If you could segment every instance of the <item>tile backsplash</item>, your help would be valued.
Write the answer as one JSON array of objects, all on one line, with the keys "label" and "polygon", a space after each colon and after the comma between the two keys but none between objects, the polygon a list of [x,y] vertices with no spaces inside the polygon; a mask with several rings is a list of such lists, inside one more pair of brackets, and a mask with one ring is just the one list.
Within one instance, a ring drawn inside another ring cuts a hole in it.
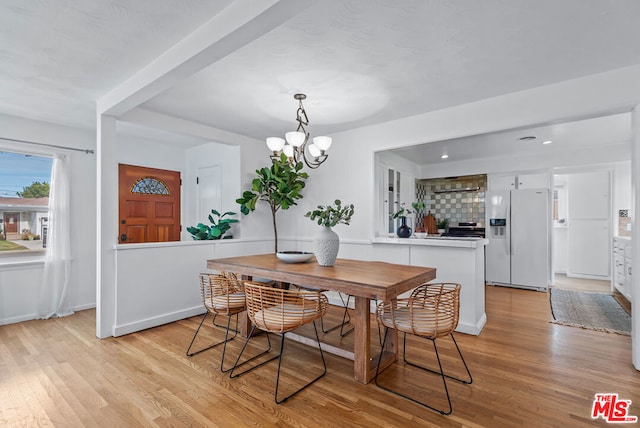
[{"label": "tile backsplash", "polygon": [[[475,175],[421,180],[417,180],[416,191],[416,200],[425,202],[426,212],[430,211],[437,219],[448,218],[450,226],[454,226],[461,222],[475,222],[484,224],[485,218],[485,193],[487,189],[487,175],[481,175]],[[464,190],[477,188],[479,190]]]}]

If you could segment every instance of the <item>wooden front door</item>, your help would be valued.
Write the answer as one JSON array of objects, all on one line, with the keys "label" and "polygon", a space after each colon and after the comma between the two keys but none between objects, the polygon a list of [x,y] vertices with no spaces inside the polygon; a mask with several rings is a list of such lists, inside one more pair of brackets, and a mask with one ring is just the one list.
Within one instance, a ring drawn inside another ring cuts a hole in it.
[{"label": "wooden front door", "polygon": [[180,172],[156,169],[123,164],[119,164],[119,243],[159,242],[174,241],[180,240]]},{"label": "wooden front door", "polygon": [[[4,215],[4,226],[6,234],[17,234],[19,225],[20,213],[6,212]],[[1,227],[0,230],[1,232]]]}]

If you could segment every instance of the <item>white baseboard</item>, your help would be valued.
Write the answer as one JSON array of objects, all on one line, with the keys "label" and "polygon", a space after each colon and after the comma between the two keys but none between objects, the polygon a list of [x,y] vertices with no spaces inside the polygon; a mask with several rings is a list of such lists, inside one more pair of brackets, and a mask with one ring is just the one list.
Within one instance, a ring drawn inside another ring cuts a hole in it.
[{"label": "white baseboard", "polygon": [[201,305],[198,306],[182,310],[164,314],[151,318],[141,320],[125,324],[117,325],[113,325],[112,334],[115,337],[124,335],[143,330],[183,319],[202,314],[204,313],[204,307]]},{"label": "white baseboard", "polygon": [[612,280],[610,276],[601,276],[589,275],[570,273],[566,273],[567,278],[585,279],[596,280],[608,281]]},{"label": "white baseboard", "polygon": [[96,307],[95,301],[94,303],[91,303],[80,305],[75,306],[71,309],[75,312],[90,309],[95,309]]},{"label": "white baseboard", "polygon": [[478,336],[486,324],[487,320],[486,313],[484,313],[480,319],[476,324],[471,324],[467,323],[459,322],[458,326],[455,331],[458,332]]},{"label": "white baseboard", "polygon": [[5,325],[28,321],[36,319],[37,315],[35,313],[31,314],[27,314],[15,317],[3,319],[0,320],[0,326]]},{"label": "white baseboard", "polygon": [[[30,314],[26,314],[15,317],[3,319],[0,319],[0,325],[6,325],[38,319],[37,313],[32,313]],[[75,312],[83,310],[95,308],[96,307],[95,303],[90,303],[92,304],[87,304],[75,306],[71,309]]]}]

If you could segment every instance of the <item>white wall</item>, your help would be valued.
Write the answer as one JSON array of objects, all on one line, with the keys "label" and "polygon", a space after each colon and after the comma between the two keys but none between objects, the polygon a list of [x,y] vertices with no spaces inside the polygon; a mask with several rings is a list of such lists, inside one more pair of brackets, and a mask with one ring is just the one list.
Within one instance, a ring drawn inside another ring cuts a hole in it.
[{"label": "white wall", "polygon": [[[72,306],[75,310],[95,306],[96,301],[95,286],[95,185],[95,155],[72,151],[59,150],[18,143],[10,143],[0,140],[0,148],[21,152],[45,155],[51,155],[57,152],[66,153],[70,158],[71,208],[71,247],[72,255],[69,297]],[[0,259],[0,325],[34,318],[36,313],[36,304],[42,281],[43,262],[22,264],[23,260],[7,265],[7,260]],[[4,115],[0,115],[0,136],[10,138],[84,149],[95,149],[95,136],[91,133],[71,128]]]},{"label": "white wall", "polygon": [[206,259],[265,253],[270,251],[271,241],[233,240],[167,242],[164,243],[118,245],[116,256],[118,271],[115,294],[116,295],[112,335],[118,336],[193,316],[204,312],[198,280],[198,272],[211,272],[206,267]]}]

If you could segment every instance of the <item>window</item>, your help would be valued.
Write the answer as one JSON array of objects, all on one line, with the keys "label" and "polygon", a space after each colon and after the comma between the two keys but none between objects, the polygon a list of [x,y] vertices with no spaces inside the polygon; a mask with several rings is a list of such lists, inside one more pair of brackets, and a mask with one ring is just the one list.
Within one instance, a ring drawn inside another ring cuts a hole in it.
[{"label": "window", "polygon": [[0,257],[28,255],[42,252],[46,244],[46,235],[48,216],[49,188],[53,158],[2,151],[0,155]]}]

